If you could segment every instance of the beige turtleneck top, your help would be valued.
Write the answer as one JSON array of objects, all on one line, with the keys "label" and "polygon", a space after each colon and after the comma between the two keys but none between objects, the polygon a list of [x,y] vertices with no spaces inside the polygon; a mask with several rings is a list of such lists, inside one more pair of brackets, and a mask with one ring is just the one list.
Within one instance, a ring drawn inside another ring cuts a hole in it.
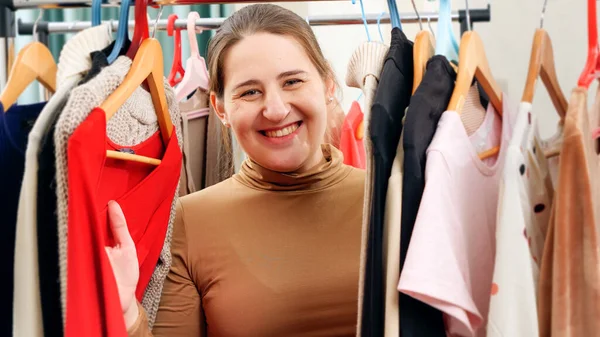
[{"label": "beige turtleneck top", "polygon": [[140,315],[129,331],[129,336],[208,336],[212,337],[283,336],[355,336],[364,184],[364,172],[345,165],[340,151],[329,145],[322,145],[323,159],[318,166],[303,174],[286,174],[270,171],[249,160],[245,161],[239,173],[223,182],[180,199],[172,240],[172,266],[165,283],[158,313],[152,333],[148,330],[144,311],[140,308]]}]

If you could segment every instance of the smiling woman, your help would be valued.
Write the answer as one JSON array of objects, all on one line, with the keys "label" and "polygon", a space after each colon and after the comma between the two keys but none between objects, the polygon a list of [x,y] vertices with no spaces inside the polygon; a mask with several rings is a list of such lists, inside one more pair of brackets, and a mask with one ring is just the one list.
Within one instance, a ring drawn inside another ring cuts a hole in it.
[{"label": "smiling woman", "polygon": [[172,239],[172,267],[165,283],[153,331],[148,328],[145,313],[133,295],[137,281],[137,255],[126,227],[126,220],[117,203],[109,203],[110,218],[117,247],[107,249],[117,282],[126,325],[130,336],[355,336],[364,180],[364,172],[342,164],[343,156],[336,148],[323,142],[327,126],[328,114],[335,102],[335,77],[323,56],[312,30],[302,18],[292,12],[277,6],[264,4],[245,7],[228,18],[210,43],[208,55],[210,77],[211,103],[223,124],[231,129],[248,157],[238,174],[226,181],[180,199]]}]

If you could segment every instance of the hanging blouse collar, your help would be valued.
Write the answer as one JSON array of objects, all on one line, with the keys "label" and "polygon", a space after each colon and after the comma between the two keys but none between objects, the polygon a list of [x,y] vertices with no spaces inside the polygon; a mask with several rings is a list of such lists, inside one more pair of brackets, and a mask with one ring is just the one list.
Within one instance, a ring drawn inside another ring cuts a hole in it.
[{"label": "hanging blouse collar", "polygon": [[249,187],[257,189],[273,191],[312,191],[324,189],[339,182],[349,174],[352,169],[351,167],[343,165],[343,156],[341,152],[330,144],[323,144],[321,148],[323,156],[319,164],[308,171],[301,173],[283,173],[270,170],[261,166],[250,159],[245,160],[241,168],[239,173],[234,176],[234,179]]}]

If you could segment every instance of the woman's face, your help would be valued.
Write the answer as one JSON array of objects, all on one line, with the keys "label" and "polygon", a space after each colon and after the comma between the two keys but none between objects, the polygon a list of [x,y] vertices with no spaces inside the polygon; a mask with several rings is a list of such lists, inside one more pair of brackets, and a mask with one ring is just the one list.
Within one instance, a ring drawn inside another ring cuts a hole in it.
[{"label": "woman's face", "polygon": [[327,121],[327,105],[334,92],[334,84],[332,80],[324,81],[302,47],[293,37],[263,33],[257,33],[244,38],[228,50],[223,63],[224,79],[224,94],[221,100],[211,93],[211,100],[219,116],[226,125],[230,125],[238,141],[248,156],[262,166],[279,172],[306,171],[318,163],[322,157],[320,146],[323,141]]}]

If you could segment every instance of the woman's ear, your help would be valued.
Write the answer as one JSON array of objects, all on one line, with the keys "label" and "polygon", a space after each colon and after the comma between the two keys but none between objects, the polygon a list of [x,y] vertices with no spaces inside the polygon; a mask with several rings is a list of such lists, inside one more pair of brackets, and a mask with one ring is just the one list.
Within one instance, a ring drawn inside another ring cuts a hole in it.
[{"label": "woman's ear", "polygon": [[216,114],[223,124],[228,127],[230,125],[226,114],[225,111],[223,99],[219,99],[216,94],[215,92],[211,92],[210,95],[210,101],[213,108]]}]

